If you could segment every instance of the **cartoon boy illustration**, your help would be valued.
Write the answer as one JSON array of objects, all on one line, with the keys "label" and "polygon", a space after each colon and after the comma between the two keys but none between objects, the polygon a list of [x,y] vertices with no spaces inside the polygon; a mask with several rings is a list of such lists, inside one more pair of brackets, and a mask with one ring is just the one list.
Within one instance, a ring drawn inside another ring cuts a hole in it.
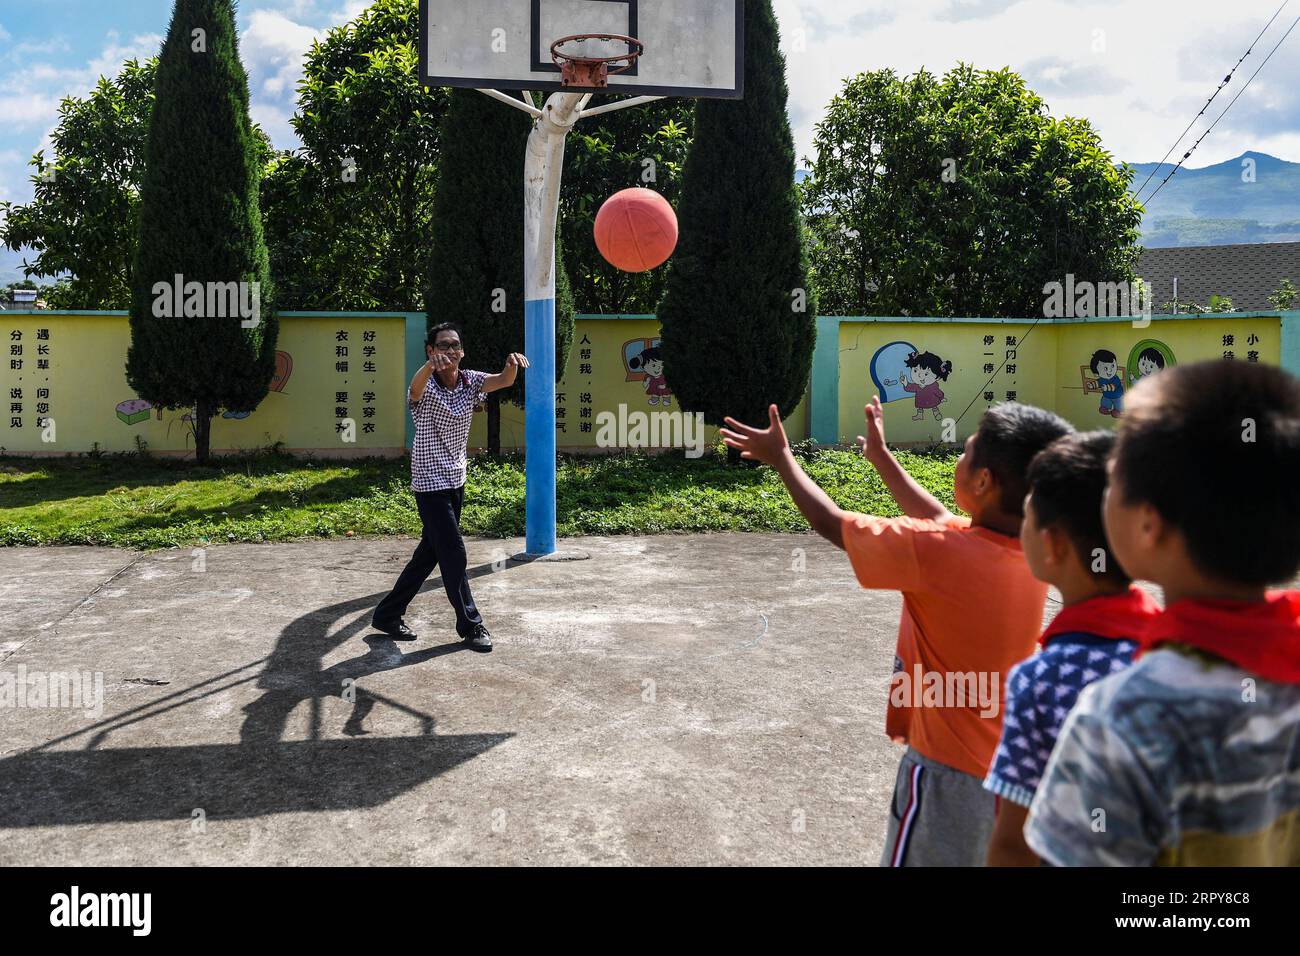
[{"label": "cartoon boy illustration", "polygon": [[1123,382],[1119,375],[1119,367],[1117,358],[1114,352],[1104,349],[1099,349],[1092,356],[1089,367],[1098,380],[1098,387],[1101,394],[1099,413],[1117,418],[1121,416],[1123,399],[1125,390]]},{"label": "cartoon boy illustration", "polygon": [[646,376],[644,383],[649,405],[655,406],[661,403],[666,407],[671,404],[672,393],[666,382],[664,371],[664,364],[660,349],[656,346],[644,350],[627,363],[633,371],[643,371]]},{"label": "cartoon boy illustration", "polygon": [[1153,347],[1148,347],[1140,353],[1137,364],[1138,374],[1132,378],[1134,382],[1150,375],[1166,367],[1165,358],[1159,350]]},{"label": "cartoon boy illustration", "polygon": [[[940,379],[946,382],[952,370],[952,363],[943,361],[940,357],[930,352],[912,352],[904,362],[907,368],[912,370],[912,381],[908,381],[907,372],[900,372],[899,381],[906,391],[915,395],[916,414],[912,417],[914,421],[923,420],[926,409],[931,410],[936,421],[942,420],[938,406],[947,400],[938,383]],[[885,384],[892,385],[897,383],[885,379]]]}]

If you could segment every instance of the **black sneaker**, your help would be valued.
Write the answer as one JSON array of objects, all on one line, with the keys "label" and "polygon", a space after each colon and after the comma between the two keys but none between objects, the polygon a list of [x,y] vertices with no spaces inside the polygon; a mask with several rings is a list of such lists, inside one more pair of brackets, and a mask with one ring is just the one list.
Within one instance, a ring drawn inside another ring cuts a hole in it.
[{"label": "black sneaker", "polygon": [[461,638],[472,650],[485,653],[491,652],[493,645],[490,634],[484,624],[477,624],[471,633]]},{"label": "black sneaker", "polygon": [[372,627],[396,640],[409,641],[418,639],[416,633],[410,629],[401,618],[394,622],[384,623],[372,622]]}]

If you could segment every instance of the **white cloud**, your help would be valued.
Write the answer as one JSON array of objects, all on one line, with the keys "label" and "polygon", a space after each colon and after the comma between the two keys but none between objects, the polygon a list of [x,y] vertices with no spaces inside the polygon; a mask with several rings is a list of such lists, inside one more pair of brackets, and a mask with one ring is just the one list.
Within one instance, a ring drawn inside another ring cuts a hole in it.
[{"label": "white cloud", "polygon": [[[786,0],[774,0],[788,65],[791,118],[799,157],[810,154],[814,125],[847,76],[886,67],[907,75],[923,67],[940,75],[962,61],[993,70],[1007,66],[1022,73],[1056,115],[1088,116],[1115,157],[1138,162],[1159,160],[1277,6],[1277,0],[1237,0],[1229,7],[1210,0],[1145,0],[1140,4],[1109,0]],[[281,149],[297,145],[290,124],[304,57],[313,39],[363,12],[370,0],[247,0],[241,13],[241,53],[250,78],[251,114]],[[151,34],[124,40],[113,32],[90,64],[62,66],[57,37],[20,42],[24,57],[0,56],[0,122],[20,148],[17,167],[0,155],[0,171],[9,190],[26,191],[24,163],[43,129],[45,143],[62,95],[85,95],[100,74],[116,74],[124,58],[154,56],[163,38]],[[1190,165],[1200,166],[1223,161],[1251,148],[1300,161],[1300,32],[1299,27],[1220,126],[1203,143]],[[1216,104],[1211,117],[1236,93],[1290,21],[1280,19]],[[0,42],[13,39],[0,25]]]},{"label": "white cloud", "polygon": [[[1008,66],[1025,74],[1056,115],[1088,116],[1116,158],[1152,162],[1164,153],[1277,7],[1277,0],[1239,0],[1228,7],[1209,0],[1148,0],[1142,3],[1118,3],[1113,0],[911,0],[906,5],[878,0],[774,0],[785,38],[791,96],[791,115],[800,157],[810,154],[814,125],[847,76],[887,67],[908,75],[923,67],[940,75],[962,61],[993,70]],[[1296,160],[1300,120],[1295,109],[1300,31],[1298,27],[1250,90],[1224,122],[1198,149],[1194,166],[1219,162],[1252,148]],[[1242,83],[1291,21],[1280,18],[1233,83]],[[806,47],[800,52],[790,49],[790,28],[805,30]]]},{"label": "white cloud", "polygon": [[60,100],[59,96],[45,93],[27,92],[0,94],[0,121],[11,127],[28,127],[48,122],[49,118],[56,113]]},{"label": "white cloud", "polygon": [[[28,60],[36,56],[46,56],[56,53],[67,53],[72,49],[66,38],[56,37],[37,42],[25,40],[9,46],[0,52],[7,61],[14,62]],[[0,43],[7,38],[0,37]]]},{"label": "white cloud", "polygon": [[278,149],[291,149],[298,145],[296,134],[290,123],[292,109],[287,110],[281,105],[252,99],[249,109],[249,115],[253,122],[259,125],[270,138],[273,145]]},{"label": "white cloud", "polygon": [[303,60],[313,40],[319,36],[321,31],[298,23],[278,12],[259,10],[250,14],[248,27],[240,37],[240,53],[249,76],[253,95],[281,101],[288,97],[291,106],[297,84],[302,74]]}]

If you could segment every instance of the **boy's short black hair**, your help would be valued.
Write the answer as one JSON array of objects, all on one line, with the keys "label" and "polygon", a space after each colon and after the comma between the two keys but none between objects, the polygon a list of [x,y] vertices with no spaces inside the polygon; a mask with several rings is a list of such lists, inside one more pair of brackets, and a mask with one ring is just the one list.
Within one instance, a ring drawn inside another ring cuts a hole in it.
[{"label": "boy's short black hair", "polygon": [[1098,374],[1098,366],[1100,362],[1113,363],[1117,362],[1117,357],[1115,353],[1106,349],[1099,349],[1093,355],[1090,362],[1090,368],[1093,374]]},{"label": "boy's short black hair", "polygon": [[1139,362],[1145,360],[1151,362],[1161,369],[1166,368],[1166,361],[1162,353],[1157,349],[1153,347],[1148,347],[1141,352],[1139,356]]},{"label": "boy's short black hair", "polygon": [[1183,534],[1192,564],[1206,576],[1251,586],[1288,582],[1300,568],[1300,381],[1278,367],[1235,360],[1219,360],[1173,367],[1141,380],[1128,395],[1113,457],[1112,482],[1126,504],[1148,503]]},{"label": "boy's short black hair", "polygon": [[460,326],[453,322],[445,322],[432,327],[429,331],[426,341],[427,347],[432,347],[436,345],[438,333],[449,331],[455,332],[462,345],[464,344],[464,336]]},{"label": "boy's short black hair", "polygon": [[992,407],[984,413],[971,448],[971,468],[988,468],[1001,489],[1000,507],[1006,514],[1023,517],[1023,502],[1028,489],[1027,474],[1030,463],[1035,456],[1053,441],[1074,431],[1070,424],[1054,413],[1032,406],[1009,402]]},{"label": "boy's short black hair", "polygon": [[[1107,483],[1107,461],[1116,441],[1113,432],[1099,430],[1062,436],[1035,456],[1029,467],[1027,476],[1034,517],[1039,527],[1059,527],[1070,540],[1082,564],[1096,578],[1126,586],[1132,580],[1115,559],[1107,541],[1102,520],[1103,497]],[[1104,556],[1103,571],[1094,570],[1099,549]]]}]

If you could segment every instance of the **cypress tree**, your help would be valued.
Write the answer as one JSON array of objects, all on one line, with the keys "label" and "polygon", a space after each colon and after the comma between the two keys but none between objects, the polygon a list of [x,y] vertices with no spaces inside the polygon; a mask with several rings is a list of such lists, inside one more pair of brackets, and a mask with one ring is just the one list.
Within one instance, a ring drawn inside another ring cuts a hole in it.
[{"label": "cypress tree", "polygon": [[[196,459],[208,460],[211,419],[222,410],[253,411],[267,393],[274,368],[278,332],[258,198],[261,171],[258,146],[248,112],[248,82],[238,54],[233,0],[177,0],[156,71],[155,98],[145,150],[139,212],[139,238],[134,261],[130,323],[132,339],[126,363],[127,382],[144,399],[164,408],[193,408]],[[241,310],[230,309],[232,282],[244,307],[259,297],[256,327],[243,328]],[[174,314],[176,276],[183,276],[181,315]]]},{"label": "cypress tree", "polygon": [[[426,297],[430,325],[452,320],[465,328],[465,366],[491,372],[500,371],[511,352],[524,352],[524,164],[529,125],[519,111],[473,90],[453,90],[442,128],[439,178],[431,224],[432,252],[429,293]],[[563,376],[574,327],[573,300],[558,241],[556,245],[556,379]],[[523,405],[527,372],[522,372],[514,387],[488,396],[488,449],[493,454],[500,454],[500,401]]]},{"label": "cypress tree", "polygon": [[694,139],[687,156],[679,208],[680,237],[659,309],[665,376],[686,410],[703,413],[707,423],[718,425],[727,414],[754,425],[766,424],[768,404],[776,404],[784,418],[795,408],[807,388],[815,339],[816,301],[810,285],[795,183],[795,152],[787,114],[788,89],[778,27],[770,0],[747,0],[745,7],[745,88],[743,100],[702,100],[697,104]]}]

